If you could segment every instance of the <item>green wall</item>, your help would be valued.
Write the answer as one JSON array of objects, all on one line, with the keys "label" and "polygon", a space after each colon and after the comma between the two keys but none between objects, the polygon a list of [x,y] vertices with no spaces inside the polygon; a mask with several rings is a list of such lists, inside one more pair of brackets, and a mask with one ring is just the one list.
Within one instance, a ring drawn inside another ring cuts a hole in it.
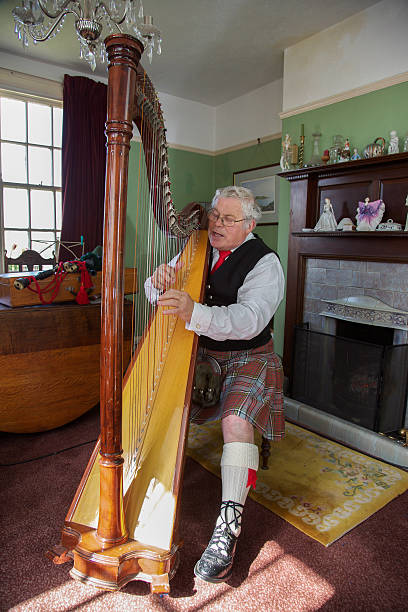
[{"label": "green wall", "polygon": [[[281,144],[280,139],[276,139],[241,149],[214,156],[215,164],[214,176],[215,188],[223,187],[233,185],[233,173],[272,164],[279,162],[281,149]],[[278,244],[278,226],[274,225],[256,227],[257,234],[272,248],[276,251]]]},{"label": "green wall", "polygon": [[[212,156],[168,148],[171,188],[175,208],[180,210],[192,201],[207,201],[211,199],[213,193],[214,173],[214,165]],[[129,161],[129,174],[128,191],[125,260],[127,266],[132,266],[134,261],[136,226],[136,218],[140,219],[143,215],[137,215],[139,161],[140,143],[132,140]],[[148,229],[142,224],[138,229],[139,238],[137,247],[137,251],[140,255],[137,262],[139,270],[141,262],[145,261],[147,257],[146,247],[143,239]],[[141,173],[145,176],[145,166],[143,160]]]},{"label": "green wall", "polygon": [[[283,120],[282,133],[291,135],[292,143],[299,143],[300,127],[304,123],[305,137],[305,161],[311,158],[313,141],[312,134],[319,131],[322,135],[320,141],[320,153],[331,146],[334,135],[339,134],[350,139],[351,149],[357,147],[361,156],[364,147],[380,136],[385,137],[388,146],[390,130],[396,130],[400,139],[400,151],[402,151],[403,140],[408,131],[407,111],[408,107],[408,83],[406,82],[307,112]],[[280,185],[280,205],[278,250],[286,272],[287,266],[287,258],[289,227],[290,201],[290,184],[283,179],[284,185]],[[283,336],[285,309],[282,304],[275,318],[276,335],[275,342],[276,351],[280,354],[283,349]]]},{"label": "green wall", "polygon": [[321,153],[332,145],[333,136],[340,133],[344,138],[349,137],[351,150],[356,147],[361,155],[366,145],[372,142],[379,136],[384,137],[388,144],[390,130],[396,130],[400,139],[400,150],[402,151],[401,143],[408,131],[407,111],[408,107],[408,82],[406,82],[360,96],[288,118],[283,121],[282,134],[289,133],[293,142],[299,142],[301,123],[305,125],[305,162],[309,160],[312,153],[312,133],[321,132],[320,147]]},{"label": "green wall", "polygon": [[206,202],[211,200],[214,190],[214,158],[209,155],[169,148],[168,152],[170,172],[170,179],[172,183],[172,193],[174,202],[177,209],[180,210],[193,201]]}]

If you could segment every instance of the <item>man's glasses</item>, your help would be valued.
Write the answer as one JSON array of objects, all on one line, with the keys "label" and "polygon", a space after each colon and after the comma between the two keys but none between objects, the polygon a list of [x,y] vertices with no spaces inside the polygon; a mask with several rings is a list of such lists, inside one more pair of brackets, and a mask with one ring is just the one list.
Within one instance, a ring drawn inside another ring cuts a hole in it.
[{"label": "man's glasses", "polygon": [[211,209],[208,213],[208,216],[209,220],[215,223],[219,220],[222,224],[222,225],[227,227],[231,227],[236,223],[246,220],[248,219],[244,218],[236,220],[232,215],[221,216],[215,209]]}]

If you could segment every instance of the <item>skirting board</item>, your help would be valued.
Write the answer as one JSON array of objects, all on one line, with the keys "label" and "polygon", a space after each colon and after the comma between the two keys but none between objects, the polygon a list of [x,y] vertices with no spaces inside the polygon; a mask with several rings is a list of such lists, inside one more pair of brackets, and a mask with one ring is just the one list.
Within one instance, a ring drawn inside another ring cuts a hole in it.
[{"label": "skirting board", "polygon": [[408,448],[403,445],[375,432],[354,424],[285,396],[285,414],[288,419],[296,424],[306,427],[319,434],[324,435],[338,442],[346,444],[355,449],[397,466],[408,469]]}]

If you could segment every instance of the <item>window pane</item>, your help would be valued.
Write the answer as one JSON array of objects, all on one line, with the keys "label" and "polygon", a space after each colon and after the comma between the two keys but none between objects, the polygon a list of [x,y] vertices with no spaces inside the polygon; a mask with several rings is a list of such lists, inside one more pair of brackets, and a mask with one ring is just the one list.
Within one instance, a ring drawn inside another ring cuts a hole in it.
[{"label": "window pane", "polygon": [[28,159],[29,179],[29,183],[39,185],[51,185],[52,183],[51,149],[28,146]]},{"label": "window pane", "polygon": [[31,227],[39,229],[54,229],[54,200],[53,193],[49,191],[31,190]]},{"label": "window pane", "polygon": [[51,145],[51,107],[39,104],[28,103],[28,141],[34,144]]},{"label": "window pane", "polygon": [[53,107],[53,136],[54,140],[53,144],[57,147],[62,147],[62,130],[63,116],[63,112],[61,108]]},{"label": "window pane", "polygon": [[56,192],[56,229],[60,230],[62,226],[62,196],[61,192]]},{"label": "window pane", "polygon": [[54,150],[54,185],[60,187],[61,187],[62,182],[61,181],[61,158],[62,154],[61,149],[58,149]]},{"label": "window pane", "polygon": [[27,228],[29,223],[28,204],[28,193],[26,189],[4,188],[3,193],[4,221],[4,226],[10,228]]},{"label": "window pane", "polygon": [[23,101],[6,98],[1,98],[0,102],[1,118],[1,135],[2,139],[24,142],[26,141],[26,105]]},{"label": "window pane", "polygon": [[2,175],[3,181],[19,183],[27,182],[26,157],[26,147],[21,145],[2,143],[1,146],[1,155]]},{"label": "window pane", "polygon": [[4,234],[5,236],[5,247],[8,257],[17,257],[21,255],[22,251],[28,248],[28,231],[21,231],[5,230]]},{"label": "window pane", "polygon": [[37,232],[33,231],[31,234],[32,245],[32,249],[41,253],[42,257],[48,259],[54,257],[54,253],[56,248],[55,243],[55,236],[53,232]]}]

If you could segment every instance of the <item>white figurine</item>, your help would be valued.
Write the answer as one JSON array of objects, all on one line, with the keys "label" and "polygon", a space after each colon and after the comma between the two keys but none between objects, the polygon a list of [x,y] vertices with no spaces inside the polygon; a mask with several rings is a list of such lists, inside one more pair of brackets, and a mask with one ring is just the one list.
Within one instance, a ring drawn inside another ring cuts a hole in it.
[{"label": "white figurine", "polygon": [[379,200],[371,202],[367,196],[364,202],[359,202],[358,205],[356,218],[357,220],[357,231],[371,231],[375,230],[381,221],[385,210],[385,205],[383,201]]},{"label": "white figurine", "polygon": [[282,153],[280,161],[280,165],[283,171],[291,169],[290,168],[290,159],[291,143],[291,139],[288,133],[285,138],[282,142]]},{"label": "white figurine", "polygon": [[399,153],[399,139],[395,130],[390,131],[390,141],[388,149],[388,154],[392,154]]},{"label": "white figurine", "polygon": [[[406,221],[404,231],[408,231],[408,212],[407,210],[407,214]],[[408,195],[407,195],[405,203],[405,204],[408,208]]]},{"label": "white figurine", "polygon": [[315,227],[314,226],[314,231],[337,231],[337,223],[334,214],[331,202],[329,198],[325,198],[324,204],[323,211]]}]

